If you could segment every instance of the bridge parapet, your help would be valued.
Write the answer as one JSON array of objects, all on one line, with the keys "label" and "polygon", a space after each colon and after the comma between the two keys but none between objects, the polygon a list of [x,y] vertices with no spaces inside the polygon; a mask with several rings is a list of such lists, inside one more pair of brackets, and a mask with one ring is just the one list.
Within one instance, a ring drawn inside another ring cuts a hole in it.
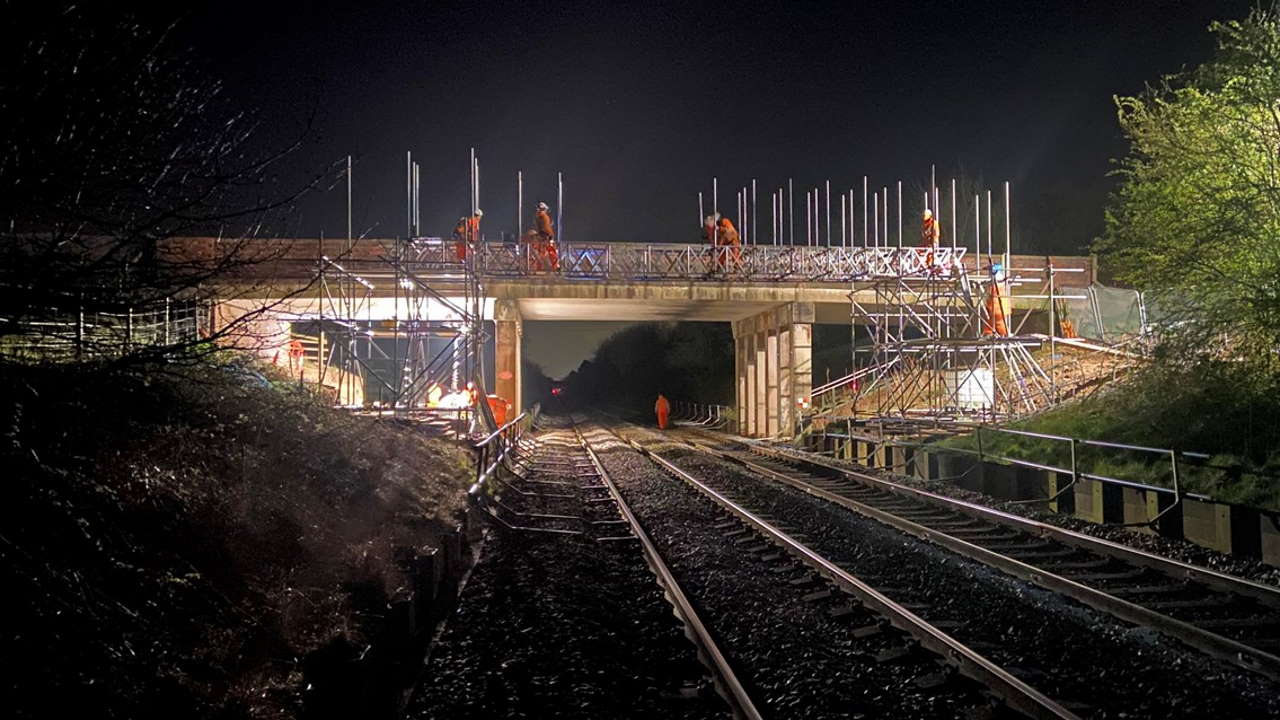
[{"label": "bridge parapet", "polygon": [[[934,252],[924,248],[755,245],[716,248],[703,244],[601,242],[559,244],[557,269],[525,243],[481,242],[468,252],[480,277],[495,278],[541,277],[619,282],[669,281],[705,281],[759,284],[832,283],[866,282],[884,279],[924,280],[977,272],[985,267],[986,260],[964,248],[943,247]],[[399,254],[403,270],[428,276],[434,274],[461,275],[464,263],[453,241],[424,237],[407,242],[390,239],[362,238],[349,245],[346,239],[263,239],[255,242],[283,244],[283,254],[245,273],[258,277],[302,279],[313,276],[322,256],[336,260],[353,273],[370,278],[394,273],[391,261]],[[1042,269],[1050,260],[1061,272],[1057,279],[1060,287],[1087,287],[1096,275],[1092,257],[1013,255],[1010,263],[1018,270]]]},{"label": "bridge parapet", "polygon": [[564,276],[612,280],[689,280],[710,279],[755,282],[842,282],[881,277],[927,278],[953,274],[962,264],[965,249],[882,248],[751,245],[733,247],[661,243],[566,243],[558,247],[558,271],[547,271],[551,264],[528,245],[483,243],[477,249],[477,271],[484,276],[508,277],[554,272]]}]

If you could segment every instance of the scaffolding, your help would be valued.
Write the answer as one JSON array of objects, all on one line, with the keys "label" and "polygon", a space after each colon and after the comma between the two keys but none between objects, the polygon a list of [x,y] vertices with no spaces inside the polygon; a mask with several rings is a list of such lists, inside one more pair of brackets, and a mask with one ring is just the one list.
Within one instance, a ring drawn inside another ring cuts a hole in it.
[{"label": "scaffolding", "polygon": [[[816,414],[859,422],[881,434],[914,431],[957,423],[1000,422],[1036,414],[1141,362],[1146,350],[1145,311],[1140,294],[1076,281],[1063,288],[1060,274],[1085,272],[1084,268],[1056,268],[1050,256],[1041,267],[1003,267],[992,257],[965,262],[957,254],[949,265],[884,274],[853,283],[849,294],[853,342],[853,373],[815,389]],[[1125,297],[1111,301],[1110,319],[1101,298],[1119,294]],[[858,327],[865,328],[866,345],[857,344]],[[1092,328],[1087,338],[1076,333],[1079,327]],[[991,316],[998,311],[1005,327]],[[1067,308],[1076,307],[1074,321]]]},{"label": "scaffolding", "polygon": [[[484,327],[484,297],[476,267],[476,252],[462,252],[440,238],[421,236],[418,225],[418,165],[407,155],[407,235],[355,256],[356,242],[349,236],[336,258],[325,254],[323,241],[316,271],[319,297],[317,312],[292,318],[291,337],[315,363],[317,384],[329,388],[336,405],[397,416],[438,416],[444,419],[460,419],[470,428],[475,408],[486,405],[475,400],[485,397],[483,352],[488,335]],[[478,168],[473,150],[471,162],[471,201],[473,214],[478,205]],[[481,238],[465,238],[472,250]]]},{"label": "scaffolding", "polygon": [[[860,423],[881,435],[960,423],[1005,421],[1038,413],[1095,384],[1101,375],[1134,365],[1144,355],[1145,309],[1138,293],[1103,288],[1095,283],[1062,282],[1064,273],[1084,272],[1083,267],[1056,268],[1051,256],[1039,267],[1012,267],[1009,183],[1004,183],[1003,253],[994,253],[992,192],[986,191],[985,248],[983,241],[982,194],[973,195],[972,253],[958,243],[958,193],[953,179],[950,196],[951,249],[938,246],[936,233],[920,247],[903,247],[901,189],[898,196],[898,239],[895,265],[873,269],[850,283],[851,374],[814,389],[811,421],[825,423],[836,420]],[[887,187],[872,226],[873,248],[890,248]],[[1115,305],[1120,325],[1130,330],[1122,336],[1107,333],[1101,303]],[[942,218],[939,187],[931,180],[922,207]],[[1088,340],[1078,333],[1089,327]],[[1126,297],[1107,300],[1117,292]]]},{"label": "scaffolding", "polygon": [[997,334],[993,329],[988,306],[993,284],[1005,287],[1005,299],[1010,280],[988,271],[971,271],[958,260],[952,266],[937,268],[929,274],[883,276],[855,284],[850,294],[852,324],[864,326],[872,345],[863,351],[854,346],[854,368],[858,368],[848,380],[853,398],[852,416],[862,415],[872,425],[969,420],[991,421],[1037,411],[1053,402],[1052,381],[1030,350],[1040,348],[1041,340],[1017,333]]}]

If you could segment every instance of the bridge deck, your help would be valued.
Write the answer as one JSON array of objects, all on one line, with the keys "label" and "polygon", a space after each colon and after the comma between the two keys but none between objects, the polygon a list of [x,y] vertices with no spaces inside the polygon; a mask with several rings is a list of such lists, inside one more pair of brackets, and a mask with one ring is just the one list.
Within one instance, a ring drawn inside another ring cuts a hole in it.
[{"label": "bridge deck", "polygon": [[[479,243],[470,256],[488,298],[517,301],[524,318],[544,320],[736,320],[789,301],[815,303],[819,323],[848,323],[850,290],[865,294],[868,303],[876,300],[869,288],[877,281],[900,280],[912,286],[965,273],[979,277],[987,263],[959,248],[944,247],[931,254],[923,248],[860,248],[759,245],[734,249],[671,243],[567,243],[560,245],[558,269],[523,244]],[[415,274],[442,294],[461,294],[465,268],[453,243],[430,238],[400,245],[394,240],[361,239],[350,249],[345,240],[261,240],[287,244],[276,259],[252,269],[252,278],[278,286],[312,279],[325,256],[341,267],[366,281],[374,298],[396,295],[396,254],[399,250],[401,271]],[[1055,278],[1059,288],[1086,287],[1094,278],[1091,258],[1014,255],[1010,265],[1034,276],[1051,261],[1060,272]]]}]

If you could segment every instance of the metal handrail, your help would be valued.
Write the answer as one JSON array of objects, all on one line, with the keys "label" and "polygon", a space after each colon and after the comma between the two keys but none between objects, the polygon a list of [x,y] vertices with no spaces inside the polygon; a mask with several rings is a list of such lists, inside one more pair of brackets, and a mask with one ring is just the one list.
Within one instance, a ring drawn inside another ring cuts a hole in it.
[{"label": "metal handrail", "polygon": [[643,280],[664,279],[722,279],[776,282],[821,280],[829,282],[842,282],[879,277],[926,279],[961,271],[965,248],[943,248],[934,252],[932,261],[917,248],[852,248],[777,246],[740,246],[735,254],[729,254],[730,248],[715,248],[701,244],[649,243],[560,243],[557,247],[559,270],[533,270],[536,251],[524,244],[483,243],[476,244],[477,267],[484,276],[524,276],[532,274],[552,274],[570,278]]},{"label": "metal handrail", "polygon": [[[541,408],[536,404],[532,410],[524,412],[473,446],[477,453],[476,466],[477,476],[475,481],[468,490],[468,495],[474,498],[485,486],[488,480],[506,460],[509,455],[519,444],[525,432],[535,423]],[[512,428],[516,428],[514,435],[502,435]],[[493,447],[497,447],[496,454]]]}]

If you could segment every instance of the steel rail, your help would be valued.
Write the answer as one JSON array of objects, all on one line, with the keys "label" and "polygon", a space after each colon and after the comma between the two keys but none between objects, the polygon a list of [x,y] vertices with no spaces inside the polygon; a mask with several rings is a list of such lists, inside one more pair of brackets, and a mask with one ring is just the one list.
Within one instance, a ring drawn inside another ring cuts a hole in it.
[{"label": "steel rail", "polygon": [[574,431],[625,520],[640,543],[646,561],[662,587],[674,611],[686,628],[686,634],[697,648],[706,666],[711,670],[718,692],[729,705],[735,717],[747,720],[762,720],[760,714],[723,653],[682,589],[639,520],[632,511],[589,443],[575,423]]},{"label": "steel rail", "polygon": [[1224,591],[1237,593],[1257,599],[1268,605],[1280,608],[1280,589],[1144,551],[1111,541],[970,502],[903,485],[835,464],[824,458],[792,451],[786,451],[752,443],[745,445],[752,451],[765,455],[818,466],[857,480],[865,485],[937,505],[942,505],[959,512],[1085,549],[1108,555],[1118,560],[1148,567],[1176,579],[1190,579]]},{"label": "steel rail", "polygon": [[769,522],[699,480],[680,468],[636,442],[628,441],[631,446],[671,474],[689,485],[799,558],[888,620],[891,624],[907,633],[962,674],[982,684],[1011,708],[1035,718],[1079,718],[1074,713],[929,623],[790,536]]},{"label": "steel rail", "polygon": [[[829,501],[907,533],[936,543],[953,551],[1130,622],[1152,628],[1215,657],[1274,679],[1280,679],[1280,657],[1182,621],[968,541],[955,537],[853,499],[737,457],[696,444],[689,444],[700,451],[739,463],[753,471],[814,496]],[[1192,579],[1219,590],[1247,595],[1271,604],[1280,603],[1280,592],[1262,585],[1147,553],[1114,543],[988,508],[900,485],[813,459],[793,456],[770,448],[751,447],[762,454],[773,454],[835,470],[866,486],[913,498],[1037,536],[1051,538],[1071,546],[1095,552],[1121,561],[1156,570],[1177,580]]]}]

